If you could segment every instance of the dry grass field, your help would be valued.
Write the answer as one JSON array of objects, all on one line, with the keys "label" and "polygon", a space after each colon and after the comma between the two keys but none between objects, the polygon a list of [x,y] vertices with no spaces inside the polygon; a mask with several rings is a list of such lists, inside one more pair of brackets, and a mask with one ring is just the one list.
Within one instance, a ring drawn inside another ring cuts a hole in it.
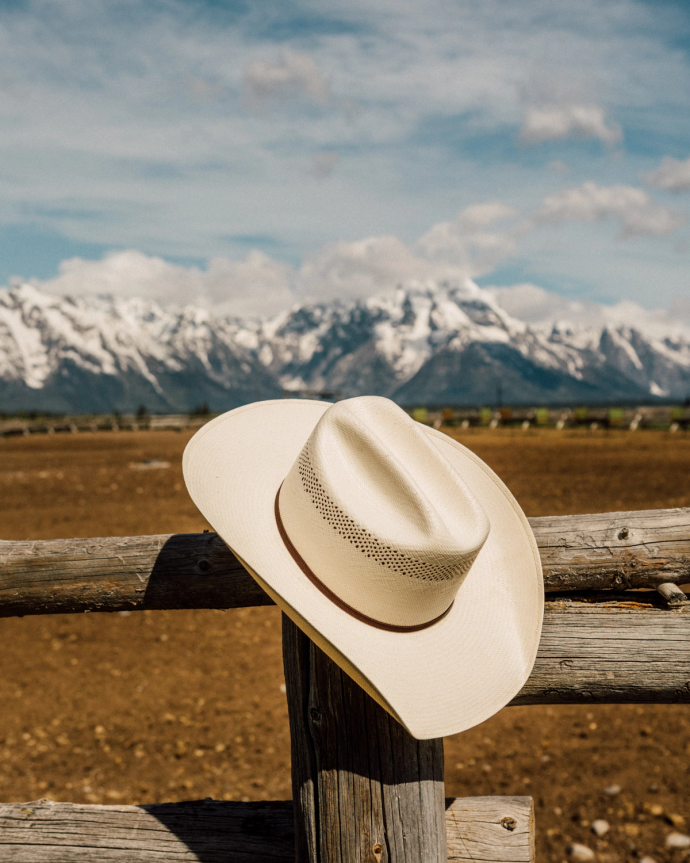
[{"label": "dry grass field", "polygon": [[[289,741],[280,652],[280,615],[274,607],[223,612],[200,611],[61,616],[0,620],[0,801],[45,798],[83,802],[154,802],[212,797],[224,799],[284,799],[290,796]],[[538,859],[560,863],[570,840],[584,843],[597,850],[601,863],[651,855],[657,862],[681,860],[684,852],[664,850],[664,838],[672,829],[690,830],[690,708],[686,706],[509,707],[481,726],[445,741],[448,795],[532,794],[537,806]],[[0,539],[29,539],[200,531],[207,526],[185,492],[179,461],[188,435],[171,432],[122,432],[0,439]],[[457,438],[480,455],[503,477],[529,516],[690,505],[690,437],[659,432],[529,432],[500,430],[457,433]],[[589,827],[599,817],[611,823],[610,833],[598,840]],[[168,468],[137,469],[143,460],[169,461]],[[622,789],[613,796],[603,792],[614,784]]]}]

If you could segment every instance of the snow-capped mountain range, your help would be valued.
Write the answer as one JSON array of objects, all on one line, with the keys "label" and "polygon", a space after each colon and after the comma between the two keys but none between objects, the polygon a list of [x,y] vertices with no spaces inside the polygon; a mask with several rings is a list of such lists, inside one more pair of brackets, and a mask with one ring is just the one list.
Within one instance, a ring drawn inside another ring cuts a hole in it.
[{"label": "snow-capped mountain range", "polygon": [[185,411],[206,401],[215,412],[259,399],[280,397],[285,390],[328,390],[344,397],[359,394],[383,394],[405,405],[494,404],[499,393],[504,403],[561,403],[685,399],[690,391],[690,339],[682,335],[659,337],[630,326],[528,325],[505,312],[492,292],[469,281],[459,285],[430,283],[399,288],[395,293],[362,301],[303,304],[265,321],[220,317],[191,306],[173,312],[146,300],[57,297],[26,284],[0,292],[0,411],[31,410],[78,412],[132,411],[143,404],[152,412]]}]

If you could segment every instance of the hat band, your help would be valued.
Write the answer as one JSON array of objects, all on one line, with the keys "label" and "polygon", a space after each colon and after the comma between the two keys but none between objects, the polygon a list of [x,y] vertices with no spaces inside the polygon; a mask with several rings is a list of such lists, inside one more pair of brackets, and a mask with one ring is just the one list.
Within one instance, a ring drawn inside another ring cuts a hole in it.
[{"label": "hat band", "polygon": [[282,483],[275,497],[274,509],[276,522],[280,536],[286,548],[296,563],[314,586],[335,605],[360,621],[367,624],[387,631],[403,633],[419,631],[430,627],[445,617],[453,606],[453,601],[445,611],[433,619],[425,623],[407,626],[388,624],[367,616],[346,603],[341,599],[317,577],[299,553],[287,534],[280,515],[279,499]]}]

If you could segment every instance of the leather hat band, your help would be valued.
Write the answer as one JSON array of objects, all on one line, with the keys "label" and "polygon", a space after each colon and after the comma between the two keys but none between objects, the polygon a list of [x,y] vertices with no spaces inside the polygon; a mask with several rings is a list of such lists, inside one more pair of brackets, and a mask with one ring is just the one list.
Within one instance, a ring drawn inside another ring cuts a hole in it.
[{"label": "leather hat band", "polygon": [[406,633],[419,631],[430,627],[445,617],[452,607],[453,603],[441,614],[430,621],[420,624],[408,626],[395,625],[382,622],[367,616],[350,606],[341,599],[317,577],[299,553],[291,541],[286,531],[281,518],[279,503],[281,486],[276,494],[274,508],[276,524],[283,543],[295,562],[313,585],[334,604],[341,609],[360,621],[377,628],[391,632]]}]

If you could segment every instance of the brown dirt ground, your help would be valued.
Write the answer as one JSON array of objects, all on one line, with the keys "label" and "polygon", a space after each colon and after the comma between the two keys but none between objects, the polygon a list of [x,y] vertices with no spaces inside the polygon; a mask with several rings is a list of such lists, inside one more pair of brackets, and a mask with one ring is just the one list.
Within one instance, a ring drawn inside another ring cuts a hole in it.
[{"label": "brown dirt ground", "polygon": [[[275,607],[224,612],[200,611],[61,616],[0,620],[0,800],[54,799],[98,803],[172,801],[210,796],[222,799],[284,799],[290,796],[289,740],[280,651],[280,616]],[[482,725],[445,741],[447,795],[532,794],[536,800],[539,859],[563,861],[568,841],[582,841],[598,851],[602,863],[651,854],[657,861],[680,861],[683,853],[664,851],[664,837],[676,826],[685,833],[690,825],[690,709],[686,706],[642,706],[509,707]],[[207,526],[185,492],[179,461],[188,435],[171,432],[123,432],[0,439],[0,535],[4,540],[200,531]],[[690,505],[690,437],[659,432],[527,432],[495,431],[454,433],[501,474],[529,516]],[[588,828],[595,818],[607,818],[612,830],[598,841]],[[169,469],[135,470],[129,466],[145,459],[168,460]],[[617,796],[606,796],[602,790],[615,783],[623,788]]]}]

